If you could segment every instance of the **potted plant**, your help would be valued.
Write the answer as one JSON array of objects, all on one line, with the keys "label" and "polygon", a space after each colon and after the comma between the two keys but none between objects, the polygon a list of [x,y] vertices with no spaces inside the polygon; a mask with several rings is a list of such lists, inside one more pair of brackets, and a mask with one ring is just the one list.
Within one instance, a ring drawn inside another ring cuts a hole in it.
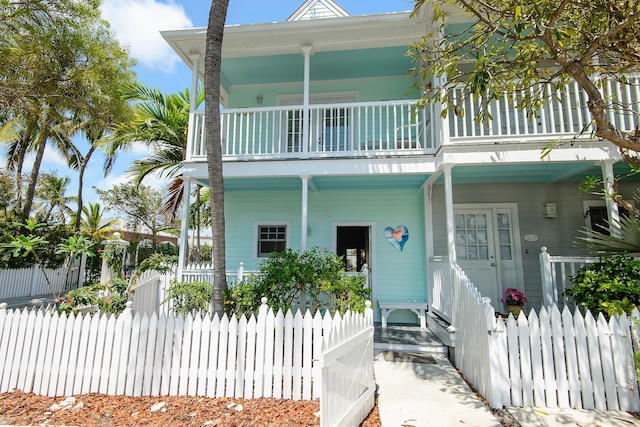
[{"label": "potted plant", "polygon": [[506,304],[507,308],[512,315],[516,318],[518,317],[523,307],[527,300],[523,292],[515,288],[507,288],[505,291],[501,301]]}]

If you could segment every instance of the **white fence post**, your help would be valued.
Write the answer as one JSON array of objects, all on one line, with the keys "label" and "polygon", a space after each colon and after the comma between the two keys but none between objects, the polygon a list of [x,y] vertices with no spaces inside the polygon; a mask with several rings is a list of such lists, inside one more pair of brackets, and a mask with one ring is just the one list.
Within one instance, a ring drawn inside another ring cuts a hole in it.
[{"label": "white fence post", "polygon": [[551,261],[551,258],[547,251],[547,247],[542,247],[539,257],[540,262],[543,298],[543,305],[550,308],[553,304],[557,304],[558,300],[557,290],[555,287],[555,282],[553,278],[553,273]]}]

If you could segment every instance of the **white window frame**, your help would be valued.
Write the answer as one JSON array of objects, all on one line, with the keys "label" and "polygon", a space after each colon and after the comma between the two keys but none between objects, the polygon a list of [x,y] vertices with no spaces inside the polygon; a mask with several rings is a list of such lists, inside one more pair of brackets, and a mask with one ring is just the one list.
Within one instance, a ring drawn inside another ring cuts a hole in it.
[{"label": "white window frame", "polygon": [[259,243],[260,227],[285,227],[285,248],[289,248],[291,240],[291,221],[275,221],[272,220],[268,221],[254,221],[253,255],[254,259],[265,259],[268,257],[260,257],[258,251]]}]

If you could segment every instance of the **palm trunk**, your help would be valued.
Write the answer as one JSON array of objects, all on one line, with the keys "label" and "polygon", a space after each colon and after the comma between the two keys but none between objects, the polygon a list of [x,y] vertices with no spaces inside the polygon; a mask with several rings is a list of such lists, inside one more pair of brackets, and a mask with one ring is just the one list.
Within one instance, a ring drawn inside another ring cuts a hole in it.
[{"label": "palm trunk", "polygon": [[212,0],[208,21],[206,40],[205,69],[205,123],[208,170],[210,193],[211,221],[213,241],[214,282],[213,287],[213,308],[216,313],[224,313],[224,293],[227,289],[226,274],[224,199],[224,195],[220,125],[220,88],[221,54],[224,28],[229,0]]},{"label": "palm trunk", "polygon": [[92,155],[96,148],[95,144],[92,144],[90,149],[84,158],[80,167],[79,173],[79,177],[77,197],[77,212],[75,220],[74,229],[79,232],[80,229],[83,204],[83,179],[85,170]]},{"label": "palm trunk", "polygon": [[37,150],[36,155],[30,176],[29,185],[25,197],[25,201],[23,209],[23,214],[25,218],[29,218],[33,202],[39,171],[43,158],[47,140],[48,138],[48,131],[46,126],[43,126],[39,134],[37,142]]},{"label": "palm trunk", "polygon": [[28,142],[26,137],[22,139],[17,153],[16,168],[16,188],[17,196],[15,210],[16,212],[20,212],[22,209],[23,192],[22,183],[22,172],[24,163],[24,159],[28,148]]}]

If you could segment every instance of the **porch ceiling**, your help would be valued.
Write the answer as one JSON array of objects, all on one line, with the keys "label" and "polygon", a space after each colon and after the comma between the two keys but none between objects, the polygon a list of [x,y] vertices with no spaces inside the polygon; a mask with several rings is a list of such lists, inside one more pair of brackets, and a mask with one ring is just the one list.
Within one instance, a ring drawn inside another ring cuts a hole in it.
[{"label": "porch ceiling", "polygon": [[[408,174],[404,175],[351,176],[315,176],[311,178],[313,189],[309,191],[320,191],[341,190],[356,191],[390,189],[412,189],[419,190],[428,178],[429,174]],[[267,177],[263,178],[225,178],[225,192],[246,191],[301,191],[301,179],[297,177]],[[200,180],[201,184],[208,185],[208,180]]]},{"label": "porch ceiling", "polygon": [[[404,56],[407,50],[407,46],[398,46],[367,49],[357,49],[326,52],[318,52],[311,56],[310,63],[310,81],[329,81],[339,79],[387,77],[406,77],[411,67],[410,58]],[[304,57],[300,54],[282,54],[247,58],[243,57],[225,59],[222,66],[223,81],[230,86],[239,86],[273,84],[292,82],[302,82],[304,75]]]},{"label": "porch ceiling", "polygon": [[[529,164],[492,164],[461,166],[455,166],[452,170],[452,183],[493,183],[516,182],[536,182],[551,183],[565,181],[578,182],[582,181],[588,176],[603,176],[600,166],[586,162],[574,162],[542,163],[538,162]],[[614,175],[619,176],[629,174],[630,168],[624,163],[616,163],[614,167]],[[442,176],[436,182],[440,184],[444,182]],[[640,179],[640,176],[631,179]]]}]

